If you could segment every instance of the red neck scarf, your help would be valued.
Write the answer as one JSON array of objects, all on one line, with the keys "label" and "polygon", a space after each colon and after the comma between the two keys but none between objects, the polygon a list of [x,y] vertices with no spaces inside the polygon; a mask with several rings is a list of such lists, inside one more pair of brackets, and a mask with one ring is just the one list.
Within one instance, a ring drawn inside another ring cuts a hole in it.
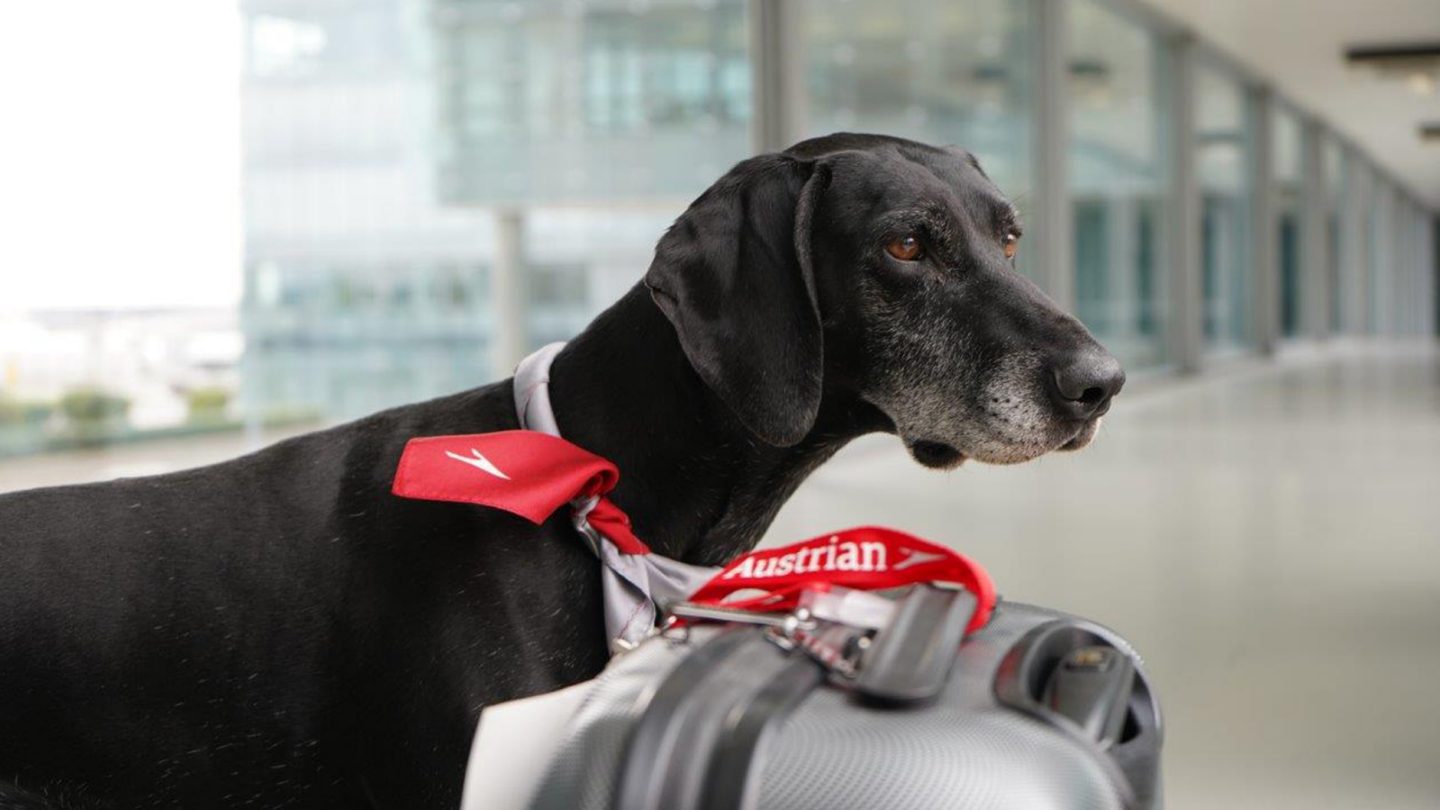
[{"label": "red neck scarf", "polygon": [[591,526],[626,554],[650,554],[649,547],[634,534],[628,516],[606,496],[620,480],[616,465],[559,437],[530,430],[510,430],[491,433],[413,438],[406,445],[391,489],[394,494],[409,498],[478,504],[512,513],[539,526],[564,504],[575,503],[577,510],[588,506],[585,516]]}]

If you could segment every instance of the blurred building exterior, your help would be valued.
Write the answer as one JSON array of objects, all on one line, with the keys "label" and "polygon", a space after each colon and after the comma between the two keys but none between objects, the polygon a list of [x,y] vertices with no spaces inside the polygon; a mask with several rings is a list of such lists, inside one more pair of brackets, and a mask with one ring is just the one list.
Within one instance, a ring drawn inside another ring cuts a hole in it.
[{"label": "blurred building exterior", "polygon": [[685,204],[737,160],[836,129],[881,132],[968,147],[1029,220],[1020,268],[1076,313],[1133,369],[1193,371],[1223,356],[1270,352],[1283,343],[1342,334],[1434,334],[1436,315],[1433,215],[1329,127],[1191,37],[1177,35],[1127,0],[859,0],[784,4],[766,0],[245,0],[244,124],[246,228],[243,401],[249,413],[314,408],[337,420],[498,378],[528,348],[573,334],[642,275],[658,236]]},{"label": "blurred building exterior", "polygon": [[[208,428],[230,414],[229,392],[238,387],[238,371],[243,345],[232,309],[156,309],[148,310],[60,310],[31,312],[21,316],[0,315],[0,345],[8,349],[0,360],[0,457],[64,449],[81,444],[187,432],[181,428],[195,429],[198,415]],[[203,414],[195,413],[196,396],[207,397],[211,407]],[[110,403],[110,420],[93,410],[103,400]]]},{"label": "blurred building exterior", "polygon": [[243,4],[246,17],[242,100],[245,244],[242,326],[246,337],[242,398],[255,418],[270,410],[317,407],[334,416],[353,415],[394,401],[395,395],[421,397],[472,385],[476,377],[459,375],[460,368],[482,364],[493,323],[487,289],[494,230],[489,212],[443,206],[435,189],[434,94],[428,62],[431,49],[425,3],[400,0],[356,2],[260,0]]}]

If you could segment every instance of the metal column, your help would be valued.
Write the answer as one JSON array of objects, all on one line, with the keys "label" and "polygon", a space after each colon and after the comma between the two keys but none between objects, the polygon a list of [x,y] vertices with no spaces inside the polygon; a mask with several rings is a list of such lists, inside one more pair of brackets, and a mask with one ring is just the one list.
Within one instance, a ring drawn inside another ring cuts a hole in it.
[{"label": "metal column", "polygon": [[1273,93],[1269,87],[1261,85],[1249,88],[1246,94],[1253,134],[1250,167],[1252,190],[1249,230],[1250,234],[1251,295],[1253,302],[1250,327],[1257,352],[1268,355],[1275,351],[1280,330],[1279,283],[1277,253],[1273,131],[1275,115]]},{"label": "metal column", "polygon": [[1387,178],[1377,167],[1372,172],[1374,187],[1372,207],[1372,261],[1369,280],[1368,333],[1375,335],[1389,334],[1389,299],[1395,259],[1395,235],[1393,225],[1393,193]]},{"label": "metal column", "polygon": [[490,275],[490,291],[494,323],[491,345],[492,376],[507,376],[524,356],[529,345],[525,320],[526,306],[526,287],[524,273],[523,240],[524,215],[519,209],[504,208],[496,211],[496,238],[494,258]]},{"label": "metal column", "polygon": [[1171,181],[1167,246],[1171,273],[1169,289],[1170,321],[1168,354],[1182,374],[1200,371],[1203,344],[1201,250],[1201,201],[1196,168],[1196,44],[1189,34],[1180,34],[1171,40],[1167,52],[1173,79],[1172,122],[1168,154]]},{"label": "metal column", "polygon": [[1420,249],[1421,259],[1424,263],[1420,270],[1426,304],[1420,320],[1420,332],[1431,337],[1440,337],[1440,213],[1426,208],[1421,224]]},{"label": "metal column", "polygon": [[755,153],[780,151],[803,138],[806,115],[803,54],[803,36],[800,27],[804,12],[804,0],[749,0],[746,9],[751,51],[752,85],[751,146]]},{"label": "metal column", "polygon": [[1363,202],[1368,195],[1368,185],[1364,181],[1360,155],[1347,145],[1343,151],[1344,193],[1341,198],[1339,215],[1341,235],[1340,277],[1336,292],[1340,297],[1340,331],[1350,335],[1363,333],[1364,293],[1366,269],[1365,229],[1362,218],[1368,215],[1367,205]]},{"label": "metal column", "polygon": [[1068,105],[1068,25],[1069,3],[1064,0],[1031,0],[1035,21],[1035,45],[1032,50],[1034,78],[1032,129],[1033,207],[1030,215],[1033,225],[1026,230],[1036,235],[1032,245],[1038,283],[1061,308],[1073,312],[1075,305],[1073,243],[1073,218],[1068,177],[1069,122]]},{"label": "metal column", "polygon": [[1314,117],[1307,117],[1302,124],[1301,154],[1300,273],[1302,294],[1300,328],[1301,334],[1317,339],[1326,337],[1329,332],[1330,301],[1335,292],[1329,288],[1330,242],[1328,235],[1328,215],[1330,191],[1326,184],[1323,154],[1323,125]]}]

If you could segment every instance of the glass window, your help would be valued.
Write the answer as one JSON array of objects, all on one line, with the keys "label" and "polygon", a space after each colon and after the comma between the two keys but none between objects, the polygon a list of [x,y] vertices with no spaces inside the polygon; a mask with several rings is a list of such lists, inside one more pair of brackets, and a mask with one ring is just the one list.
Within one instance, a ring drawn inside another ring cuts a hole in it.
[{"label": "glass window", "polygon": [[442,195],[450,202],[474,204],[612,201],[670,195],[691,198],[749,150],[750,69],[743,0],[671,0],[624,4],[438,0],[437,22],[432,26],[440,121],[438,167]]},{"label": "glass window", "polygon": [[[279,18],[268,3],[247,3],[247,63],[244,108],[246,231],[243,396],[251,421],[265,423],[303,412],[328,422],[468,388],[509,371],[495,366],[492,345],[500,322],[520,323],[531,346],[572,336],[641,277],[663,230],[693,197],[749,152],[750,70],[743,0],[651,0],[643,4],[458,0],[337,4],[329,0],[290,0]],[[520,312],[498,312],[490,287],[505,222],[518,222]]]},{"label": "glass window", "polygon": [[1274,112],[1272,132],[1272,165],[1276,212],[1276,235],[1275,244],[1277,268],[1279,275],[1280,333],[1285,337],[1296,337],[1302,330],[1303,280],[1300,264],[1302,126],[1295,114],[1284,107],[1278,107]]},{"label": "glass window", "polygon": [[[1031,76],[1029,68],[1032,27],[1027,4],[1001,0],[972,0],[962,3],[935,3],[931,0],[854,0],[806,4],[802,25],[805,48],[806,133],[811,136],[846,130],[891,134],[939,145],[957,145],[975,152],[989,177],[1026,212],[1030,179]],[[1021,270],[1026,270],[1027,251],[1021,250]]]},{"label": "glass window", "polygon": [[1252,298],[1249,228],[1251,197],[1250,145],[1251,133],[1244,89],[1236,79],[1212,65],[1200,65],[1196,73],[1197,178],[1202,197],[1202,230],[1203,332],[1209,350],[1235,349],[1251,343],[1250,317]]},{"label": "glass window", "polygon": [[1161,42],[1153,32],[1093,0],[1083,0],[1072,5],[1070,38],[1071,190],[1074,220],[1075,295],[1078,316],[1130,368],[1153,366],[1164,362],[1167,305],[1163,229],[1167,181],[1165,166],[1167,84]]}]

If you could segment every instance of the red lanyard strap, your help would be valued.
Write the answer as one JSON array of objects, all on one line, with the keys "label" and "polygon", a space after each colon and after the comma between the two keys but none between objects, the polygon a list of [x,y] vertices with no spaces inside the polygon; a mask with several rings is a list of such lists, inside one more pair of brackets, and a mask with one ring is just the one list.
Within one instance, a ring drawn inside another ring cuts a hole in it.
[{"label": "red lanyard strap", "polygon": [[[961,585],[975,595],[978,606],[966,630],[971,633],[987,624],[996,600],[994,584],[984,568],[958,552],[893,529],[869,526],[849,529],[778,548],[753,551],[733,561],[691,596],[690,602],[715,604],[755,611],[791,611],[797,606],[800,594],[806,588],[821,589],[838,586],[864,590],[879,590],[926,582],[943,582]],[[759,595],[732,601],[725,601],[730,595],[747,590],[764,591]]]}]

